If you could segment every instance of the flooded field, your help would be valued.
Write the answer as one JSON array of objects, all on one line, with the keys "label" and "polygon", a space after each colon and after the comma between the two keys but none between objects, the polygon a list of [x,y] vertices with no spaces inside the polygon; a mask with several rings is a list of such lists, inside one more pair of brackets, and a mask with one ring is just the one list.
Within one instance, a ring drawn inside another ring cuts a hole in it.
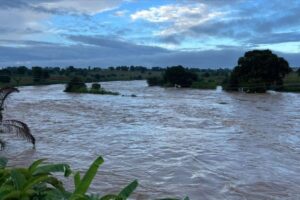
[{"label": "flooded field", "polygon": [[[121,93],[126,96],[107,96],[87,94],[67,94],[63,92],[64,85],[58,85],[30,87],[21,87],[20,92],[12,95],[8,100],[4,117],[18,119],[27,123],[30,127],[37,140],[36,150],[32,149],[30,144],[16,138],[3,137],[7,142],[7,148],[0,154],[9,157],[9,166],[24,166],[39,158],[47,158],[52,162],[67,162],[74,168],[83,172],[98,155],[103,155],[105,162],[95,180],[91,190],[101,194],[117,191],[135,178],[141,183],[133,196],[138,199],[150,199],[166,197],[183,197],[187,195],[192,199],[300,199],[300,94],[284,93],[250,94],[228,93],[217,90],[201,90],[148,87],[145,81],[129,81],[127,82],[111,82],[101,83],[104,88]],[[130,97],[131,93],[138,97]]]}]

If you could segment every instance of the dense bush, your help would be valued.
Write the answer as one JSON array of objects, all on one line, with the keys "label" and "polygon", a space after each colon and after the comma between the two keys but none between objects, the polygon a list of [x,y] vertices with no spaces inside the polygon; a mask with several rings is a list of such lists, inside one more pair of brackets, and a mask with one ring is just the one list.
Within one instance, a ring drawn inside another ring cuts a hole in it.
[{"label": "dense bush", "polygon": [[160,77],[151,77],[147,79],[147,82],[149,86],[159,86],[163,85],[163,79]]},{"label": "dense bush", "polygon": [[87,87],[85,83],[82,81],[83,80],[77,77],[73,77],[75,78],[72,78],[70,82],[66,85],[66,87],[64,91],[67,92],[85,92],[87,91]]},{"label": "dense bush", "polygon": [[198,80],[198,74],[181,66],[175,66],[173,67],[168,67],[163,74],[163,77],[151,77],[147,79],[147,82],[149,86],[163,86],[172,87],[176,86],[185,87],[191,87],[194,82]]},{"label": "dense bush", "polygon": [[182,87],[189,87],[191,86],[193,82],[197,81],[198,77],[197,74],[184,68],[181,66],[173,66],[175,67],[171,67],[167,68],[163,76],[163,80],[165,85],[173,86],[178,85]]},{"label": "dense bush", "polygon": [[91,87],[91,89],[98,90],[100,90],[101,86],[99,83],[93,83]]}]

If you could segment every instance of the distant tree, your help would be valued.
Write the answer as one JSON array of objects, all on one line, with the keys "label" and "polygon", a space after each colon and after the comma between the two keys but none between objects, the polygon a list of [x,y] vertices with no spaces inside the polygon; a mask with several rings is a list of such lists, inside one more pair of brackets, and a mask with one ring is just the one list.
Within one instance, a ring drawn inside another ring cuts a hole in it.
[{"label": "distant tree", "polygon": [[94,77],[97,81],[100,81],[101,77],[101,75],[99,74],[95,74]]},{"label": "distant tree", "polygon": [[20,75],[25,75],[27,73],[28,69],[26,66],[21,66],[17,68],[17,74]]},{"label": "distant tree", "polygon": [[160,67],[152,67],[151,70],[154,71],[164,71],[164,69]]},{"label": "distant tree", "polygon": [[70,81],[66,86],[65,90],[63,91],[68,92],[85,92],[87,91],[87,87],[85,83],[78,77],[75,77],[70,80]]},{"label": "distant tree", "polygon": [[39,83],[45,81],[46,78],[47,80],[50,76],[49,70],[50,71],[52,71],[48,69],[44,69],[41,67],[32,67],[32,72],[33,80],[35,83]]},{"label": "distant tree", "polygon": [[6,75],[0,75],[0,82],[3,83],[10,83],[11,79],[11,77]]},{"label": "distant tree", "polygon": [[244,56],[239,58],[238,62],[238,66],[235,67],[230,76],[228,83],[227,90],[237,90],[240,88],[244,88],[248,92],[264,92],[268,89],[281,87],[283,84],[283,79],[285,75],[292,71],[288,63],[285,59],[274,54],[269,50],[253,50],[245,53]]},{"label": "distant tree", "polygon": [[300,66],[297,70],[297,73],[299,77],[300,75]]},{"label": "distant tree", "polygon": [[43,70],[43,79],[47,79],[50,78],[50,74],[49,71],[45,70]]},{"label": "distant tree", "polygon": [[201,75],[206,78],[210,77],[210,73],[209,72],[205,72],[205,73]]},{"label": "distant tree", "polygon": [[196,73],[190,71],[181,66],[173,66],[175,67],[171,67],[167,68],[163,76],[164,83],[171,86],[178,85],[179,85],[182,87],[189,87],[191,86],[193,82],[197,81],[198,77]]},{"label": "distant tree", "polygon": [[8,69],[1,69],[0,71],[0,75],[6,75],[10,76],[12,74],[10,70]]},{"label": "distant tree", "polygon": [[119,66],[115,68],[117,69],[115,70],[122,71],[129,71],[129,67],[125,66]]},{"label": "distant tree", "polygon": [[74,66],[70,66],[66,69],[68,70],[66,71],[73,72],[76,70]]},{"label": "distant tree", "polygon": [[32,67],[32,71],[33,81],[36,83],[38,83],[42,81],[43,77],[43,69],[40,67]]}]

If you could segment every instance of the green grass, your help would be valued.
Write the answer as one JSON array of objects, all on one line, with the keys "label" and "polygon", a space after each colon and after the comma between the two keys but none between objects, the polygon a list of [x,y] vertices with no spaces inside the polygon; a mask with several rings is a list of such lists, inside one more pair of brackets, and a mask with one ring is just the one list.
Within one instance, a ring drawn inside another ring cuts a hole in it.
[{"label": "green grass", "polygon": [[62,75],[55,73],[50,73],[50,78],[44,79],[39,82],[34,82],[32,75],[25,75],[21,76],[12,74],[11,76],[10,74],[11,80],[9,83],[0,83],[0,87],[7,86],[22,86],[39,85],[62,84],[68,83],[74,76],[81,78],[84,82],[88,83],[93,82],[119,81],[132,80],[145,80],[150,77],[155,76],[160,76],[162,72],[149,70],[144,72],[138,71],[125,71],[115,70],[104,69],[97,71],[91,70],[86,72],[86,74],[81,74],[76,72],[72,72],[67,75]]},{"label": "green grass", "polygon": [[200,89],[216,89],[217,86],[220,85],[217,81],[218,80],[210,79],[208,80],[201,80],[193,83],[191,87],[191,88]]},{"label": "green grass", "polygon": [[284,79],[283,87],[280,90],[280,91],[285,92],[300,92],[300,76],[295,72],[291,72],[291,73],[287,75]]}]

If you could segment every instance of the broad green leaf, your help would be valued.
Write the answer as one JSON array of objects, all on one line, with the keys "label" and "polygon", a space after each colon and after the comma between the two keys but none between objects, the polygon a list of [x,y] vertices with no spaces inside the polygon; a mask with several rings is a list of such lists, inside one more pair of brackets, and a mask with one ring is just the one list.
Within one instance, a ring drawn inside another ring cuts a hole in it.
[{"label": "broad green leaf", "polygon": [[33,162],[29,167],[30,168],[28,168],[31,173],[33,173],[38,166],[47,159],[40,159],[38,160]]},{"label": "broad green leaf", "polygon": [[48,178],[45,182],[49,183],[50,184],[54,187],[62,192],[65,192],[65,190],[63,186],[63,183],[56,178],[54,177],[48,177]]},{"label": "broad green leaf", "polygon": [[36,168],[34,172],[33,171],[33,175],[46,174],[52,173],[55,172],[64,172],[64,176],[67,177],[71,174],[71,170],[69,165],[65,164],[51,164],[47,165],[44,165]]},{"label": "broad green leaf", "polygon": [[4,157],[0,157],[0,168],[5,168],[7,164],[8,160],[8,159]]},{"label": "broad green leaf", "polygon": [[71,198],[72,200],[74,195],[82,195],[86,193],[89,187],[97,172],[99,167],[104,161],[102,157],[100,155],[92,164],[78,185],[79,186],[75,188],[75,191]]},{"label": "broad green leaf", "polygon": [[74,176],[74,184],[76,189],[80,183],[81,179],[80,181],[80,173],[78,172],[76,172]]},{"label": "broad green leaf", "polygon": [[135,180],[128,185],[120,192],[118,196],[122,198],[123,199],[127,199],[137,187],[138,186],[138,182],[139,181]]},{"label": "broad green leaf", "polygon": [[21,193],[21,191],[11,191],[11,192],[5,195],[0,199],[3,200],[9,200],[16,199],[20,199]]},{"label": "broad green leaf", "polygon": [[15,186],[16,190],[22,190],[24,185],[26,184],[26,180],[25,176],[16,169],[15,169],[11,171],[11,177]]},{"label": "broad green leaf", "polygon": [[5,186],[1,186],[0,191],[0,199],[2,200],[4,197],[5,196],[10,193],[10,192],[15,190],[15,188],[11,185],[3,185]]},{"label": "broad green leaf", "polygon": [[39,183],[44,182],[49,178],[48,175],[44,175],[37,177],[33,177],[32,179],[28,180],[24,186],[24,189],[25,191],[31,188],[35,185]]}]

